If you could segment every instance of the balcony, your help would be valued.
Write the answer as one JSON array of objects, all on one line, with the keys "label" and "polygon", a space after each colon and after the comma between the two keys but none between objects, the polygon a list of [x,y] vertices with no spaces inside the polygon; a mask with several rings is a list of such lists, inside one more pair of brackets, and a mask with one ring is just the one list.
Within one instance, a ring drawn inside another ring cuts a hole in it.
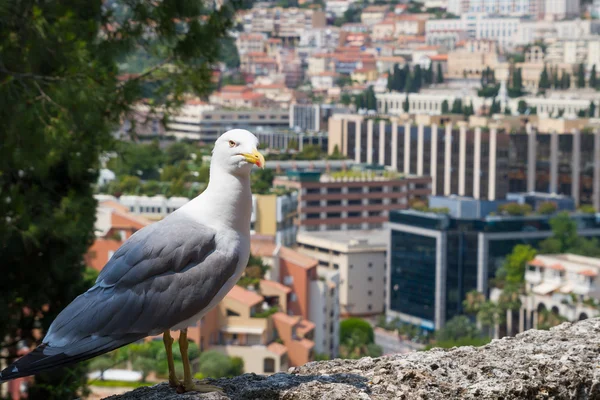
[{"label": "balcony", "polygon": [[528,284],[529,283],[536,285],[539,284],[542,280],[542,274],[538,271],[531,271],[527,270],[525,274],[525,280]]}]

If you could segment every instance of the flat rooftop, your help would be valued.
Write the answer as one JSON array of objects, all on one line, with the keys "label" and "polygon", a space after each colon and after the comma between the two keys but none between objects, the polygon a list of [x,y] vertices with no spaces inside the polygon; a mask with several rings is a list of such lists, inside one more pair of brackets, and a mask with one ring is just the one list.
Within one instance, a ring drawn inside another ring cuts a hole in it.
[{"label": "flat rooftop", "polygon": [[385,246],[387,245],[388,231],[384,229],[379,229],[375,230],[358,230],[322,231],[300,232],[298,234],[298,241],[302,243],[302,238],[309,238],[332,242],[350,247],[362,247]]}]

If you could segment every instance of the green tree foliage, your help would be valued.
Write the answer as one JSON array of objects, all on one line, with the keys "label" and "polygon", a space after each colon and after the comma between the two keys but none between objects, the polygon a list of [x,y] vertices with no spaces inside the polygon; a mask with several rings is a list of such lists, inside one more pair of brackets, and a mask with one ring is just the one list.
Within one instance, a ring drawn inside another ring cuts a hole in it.
[{"label": "green tree foliage", "polygon": [[448,114],[450,110],[449,109],[449,105],[447,100],[444,100],[441,105],[441,113],[444,114]]},{"label": "green tree foliage", "polygon": [[549,201],[540,204],[537,209],[538,213],[545,215],[550,215],[556,213],[556,212],[558,208],[555,202]]},{"label": "green tree foliage", "polygon": [[590,72],[589,85],[590,88],[593,88],[600,89],[600,82],[598,79],[596,65],[594,64]]},{"label": "green tree foliage", "polygon": [[541,73],[538,87],[539,87],[540,91],[548,89],[552,88],[551,87],[550,76],[549,78],[548,70],[546,65],[544,65],[544,67]]},{"label": "green tree foliage", "polygon": [[336,144],[331,154],[327,156],[327,159],[334,160],[340,160],[345,159],[344,155],[340,152],[339,148],[340,147]]},{"label": "green tree foliage", "polygon": [[438,63],[437,68],[437,73],[436,80],[438,84],[443,83],[444,83],[444,77],[442,68],[441,63]]},{"label": "green tree foliage", "polygon": [[522,115],[525,114],[528,108],[527,103],[523,100],[519,100],[517,109],[518,113]]},{"label": "green tree foliage", "polygon": [[593,238],[589,239],[578,235],[577,228],[577,223],[571,218],[567,212],[560,212],[550,220],[553,236],[541,242],[539,248],[541,254],[572,253],[585,256],[597,257],[600,256],[600,247],[597,239]]},{"label": "green tree foliage", "polygon": [[340,323],[340,354],[342,358],[359,358],[363,356],[369,356],[376,357],[381,355],[381,349],[374,344],[374,331],[370,324],[366,321],[359,318],[348,318]]},{"label": "green tree foliage", "polygon": [[583,63],[578,64],[577,79],[577,87],[580,88],[585,88],[586,84],[585,73],[585,67]]},{"label": "green tree foliage", "polygon": [[355,96],[355,105],[357,109],[377,110],[377,102],[374,91],[373,86],[369,86],[364,92],[360,94]]},{"label": "green tree foliage", "polygon": [[501,106],[500,102],[497,102],[495,97],[494,97],[491,104],[489,112],[490,115],[501,113]]},{"label": "green tree foliage", "polygon": [[[217,11],[204,8],[205,3],[176,0],[164,2],[132,1],[107,8],[102,0],[81,2],[5,0],[0,8],[0,47],[2,51],[0,67],[0,111],[2,123],[0,154],[0,244],[0,258],[7,269],[0,280],[0,349],[9,362],[16,358],[17,343],[22,342],[30,346],[37,344],[35,332],[45,333],[50,323],[71,300],[85,289],[83,281],[83,256],[94,239],[95,206],[92,184],[96,181],[100,154],[113,148],[112,133],[134,104],[151,94],[155,105],[169,110],[182,103],[184,93],[208,94],[213,67],[219,56],[219,40],[226,35],[233,19],[232,9],[228,4]],[[84,381],[81,366],[37,377],[28,399],[77,398]],[[156,50],[156,55],[140,74],[119,79],[120,68],[128,56],[144,46]]]},{"label": "green tree foliage", "polygon": [[471,102],[469,105],[465,105],[463,108],[463,115],[465,115],[465,117],[468,117],[475,114],[474,108]]},{"label": "green tree foliage", "polygon": [[443,328],[437,331],[435,337],[437,341],[455,341],[466,337],[471,338],[479,336],[479,331],[475,325],[465,316],[456,316],[447,321]]},{"label": "green tree foliage", "polygon": [[137,143],[121,141],[117,143],[117,156],[108,162],[108,167],[115,172],[116,175],[127,175],[138,176],[142,179],[158,179],[159,175],[158,168],[164,163],[164,154],[159,146],[158,141],[153,141],[148,144],[141,144]]},{"label": "green tree foliage", "polygon": [[535,249],[529,245],[519,244],[513,248],[513,250],[506,258],[504,263],[501,268],[505,271],[500,274],[504,279],[505,286],[520,287],[524,281],[524,275],[527,262],[531,261],[535,257],[537,253]]},{"label": "green tree foliage", "polygon": [[352,102],[352,97],[347,93],[342,93],[341,97],[340,98],[340,103],[346,106],[350,105]]},{"label": "green tree foliage", "polygon": [[493,84],[495,85],[490,85],[483,87],[482,88],[478,90],[478,96],[483,97],[489,98],[493,98],[497,96],[499,92],[500,86],[500,84]]},{"label": "green tree foliage", "polygon": [[532,212],[532,208],[529,204],[510,203],[499,205],[498,210],[501,214],[512,216],[522,216],[530,214]]},{"label": "green tree foliage", "polygon": [[590,101],[589,112],[588,110],[588,115],[590,118],[594,118],[596,113],[596,106],[594,102],[595,101]]},{"label": "green tree foliage", "polygon": [[175,142],[168,147],[167,146],[166,153],[166,164],[173,165],[185,160],[189,159],[191,152],[189,146],[183,142]]},{"label": "green tree foliage", "polygon": [[256,194],[265,194],[270,191],[275,174],[274,170],[270,169],[261,169],[253,172],[251,176],[251,182],[252,192]]},{"label": "green tree foliage", "polygon": [[408,113],[410,109],[409,96],[407,92],[404,102],[402,104],[403,111],[407,113]]},{"label": "green tree foliage", "polygon": [[460,98],[456,98],[453,103],[452,105],[451,112],[453,114],[461,114],[463,110],[462,100]]},{"label": "green tree foliage", "polygon": [[226,37],[220,40],[220,46],[221,49],[220,54],[220,59],[227,67],[232,69],[240,67],[240,59],[239,55],[235,41],[232,37]]},{"label": "green tree foliage", "polygon": [[511,84],[508,88],[508,95],[512,98],[522,96],[524,93],[523,88],[522,75],[522,71],[519,67],[513,70],[511,81]]},{"label": "green tree foliage", "polygon": [[212,378],[233,377],[243,374],[243,360],[237,356],[232,358],[220,352],[212,350],[201,353],[199,360],[199,371],[203,378],[208,377]]}]

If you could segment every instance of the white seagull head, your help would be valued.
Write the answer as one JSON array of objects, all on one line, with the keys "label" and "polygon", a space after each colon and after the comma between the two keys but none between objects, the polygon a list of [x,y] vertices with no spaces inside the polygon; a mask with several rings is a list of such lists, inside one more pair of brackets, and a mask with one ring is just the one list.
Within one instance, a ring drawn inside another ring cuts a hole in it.
[{"label": "white seagull head", "polygon": [[265,165],[265,161],[264,157],[257,149],[259,141],[251,132],[241,129],[233,129],[222,134],[216,141],[212,154],[211,165],[211,169],[215,168],[234,175],[249,175],[253,164],[263,169]]}]

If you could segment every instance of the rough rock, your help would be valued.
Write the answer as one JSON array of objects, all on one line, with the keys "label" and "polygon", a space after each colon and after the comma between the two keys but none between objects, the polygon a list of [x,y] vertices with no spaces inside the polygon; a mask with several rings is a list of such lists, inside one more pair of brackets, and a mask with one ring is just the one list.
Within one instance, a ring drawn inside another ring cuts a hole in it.
[{"label": "rough rock", "polygon": [[328,399],[445,399],[506,399],[600,399],[600,319],[591,319],[573,324],[566,323],[547,331],[530,330],[515,337],[496,340],[481,348],[464,347],[447,350],[440,349],[371,359],[343,360],[312,362],[300,367],[290,369],[290,373],[280,373],[269,376],[247,374],[231,379],[208,380],[212,384],[222,387],[225,392],[208,394],[190,393],[178,395],[164,383],[108,398],[113,400],[270,399],[298,400]]}]

